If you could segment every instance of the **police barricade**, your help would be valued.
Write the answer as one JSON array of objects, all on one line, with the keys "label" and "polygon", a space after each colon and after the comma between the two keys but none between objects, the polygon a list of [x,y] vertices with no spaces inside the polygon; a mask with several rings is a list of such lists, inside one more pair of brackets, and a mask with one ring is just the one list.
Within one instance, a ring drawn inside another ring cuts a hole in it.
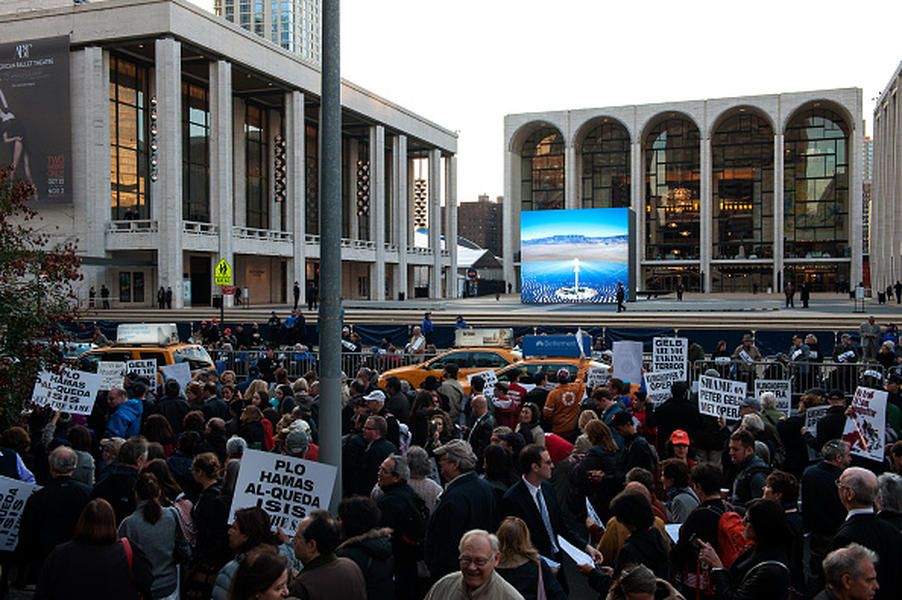
[{"label": "police barricade", "polygon": [[789,375],[785,365],[782,361],[775,359],[748,362],[740,359],[735,360],[729,357],[722,357],[694,361],[690,366],[690,382],[698,380],[699,376],[704,374],[710,369],[716,371],[719,378],[745,382],[747,386],[748,393],[754,393],[754,383],[756,379],[779,380],[787,380]]},{"label": "police barricade", "polygon": [[789,371],[793,378],[792,390],[794,395],[800,395],[812,388],[820,388],[827,392],[834,390],[840,390],[848,397],[852,397],[862,377],[869,371],[879,374],[880,387],[888,374],[882,365],[874,363],[824,362],[792,362],[788,364]]},{"label": "police barricade", "polygon": [[[369,368],[381,373],[393,368],[419,364],[433,357],[435,355],[415,354],[397,354],[366,352],[364,353],[342,353],[341,358],[341,369],[349,378],[353,378],[361,367]],[[264,349],[234,351],[210,350],[210,354],[220,372],[227,370],[234,371],[239,382],[249,378],[251,369],[256,367],[261,358],[266,354]],[[286,350],[275,350],[273,356],[279,367],[287,369],[289,379],[293,380],[303,376],[310,370],[316,371],[318,362],[318,353],[303,351]]]}]

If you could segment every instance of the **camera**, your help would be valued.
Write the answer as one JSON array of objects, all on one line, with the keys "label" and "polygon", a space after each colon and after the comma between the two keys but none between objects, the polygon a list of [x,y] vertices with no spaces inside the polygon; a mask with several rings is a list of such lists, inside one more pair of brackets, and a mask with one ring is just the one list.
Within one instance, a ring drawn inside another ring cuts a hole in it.
[{"label": "camera", "polygon": [[697,537],[697,535],[693,533],[689,538],[689,543],[697,550],[701,550],[702,546],[701,540]]}]

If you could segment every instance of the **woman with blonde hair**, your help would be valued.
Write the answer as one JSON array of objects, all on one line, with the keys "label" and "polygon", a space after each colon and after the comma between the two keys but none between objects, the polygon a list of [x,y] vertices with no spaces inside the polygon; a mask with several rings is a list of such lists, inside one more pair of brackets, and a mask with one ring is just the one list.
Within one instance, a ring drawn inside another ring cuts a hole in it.
[{"label": "woman with blonde hair", "polygon": [[588,422],[585,427],[585,434],[592,445],[576,466],[575,476],[580,492],[588,498],[602,519],[610,518],[609,503],[622,489],[624,474],[619,467],[617,446],[610,428],[601,419],[595,419]]},{"label": "woman with blonde hair", "polygon": [[541,557],[531,542],[528,528],[522,519],[515,517],[507,517],[501,523],[496,533],[500,546],[500,559],[495,571],[519,591],[525,600],[562,600],[568,597],[557,580],[554,573]]},{"label": "woman with blonde hair", "polygon": [[269,394],[269,385],[263,380],[257,379],[250,383],[245,391],[244,400],[248,403],[252,402],[255,393],[259,393],[264,402],[268,402]]},{"label": "woman with blonde hair", "polygon": [[578,427],[580,434],[577,438],[574,444],[574,449],[577,454],[584,455],[592,445],[587,436],[585,429],[589,422],[600,419],[597,414],[593,409],[589,409],[582,411],[578,418]]}]

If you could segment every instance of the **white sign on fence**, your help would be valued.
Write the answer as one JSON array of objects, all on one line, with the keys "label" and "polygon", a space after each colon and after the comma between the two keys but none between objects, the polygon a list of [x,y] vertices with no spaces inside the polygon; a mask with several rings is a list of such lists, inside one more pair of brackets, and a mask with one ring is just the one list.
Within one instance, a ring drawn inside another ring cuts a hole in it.
[{"label": "white sign on fence", "polygon": [[755,397],[759,399],[762,392],[774,392],[776,399],[776,408],[788,417],[791,411],[791,380],[770,380],[756,379],[754,383],[755,387]]},{"label": "white sign on fence", "polygon": [[151,386],[156,386],[157,366],[157,361],[155,357],[151,359],[135,360],[127,360],[127,373],[134,373],[140,377],[146,377],[150,382]]},{"label": "white sign on fence", "polygon": [[679,381],[684,380],[680,372],[676,370],[667,370],[663,371],[657,371],[649,373],[645,373],[645,381],[647,396],[648,400],[654,403],[656,406],[671,398],[671,387],[674,381]]},{"label": "white sign on fence", "polygon": [[233,522],[235,513],[238,509],[259,506],[270,516],[271,525],[274,530],[280,527],[289,537],[295,534],[301,521],[313,511],[321,508],[328,509],[337,471],[334,466],[287,456],[254,450],[246,450],[241,461],[230,512],[229,523]]},{"label": "white sign on fence", "polygon": [[610,378],[609,368],[605,367],[593,367],[589,369],[587,376],[587,391],[593,389],[597,386],[605,386],[608,382]]},{"label": "white sign on fence", "polygon": [[164,381],[171,379],[175,380],[179,383],[181,391],[184,391],[187,385],[191,382],[192,378],[190,367],[188,363],[179,363],[172,365],[164,366],[160,368]]},{"label": "white sign on fence", "polygon": [[679,372],[680,376],[684,380],[688,378],[688,339],[677,337],[654,337],[653,342],[652,367],[653,371],[667,371],[674,370]]},{"label": "white sign on fence", "polygon": [[124,384],[124,380],[126,373],[126,362],[99,362],[97,366],[97,374],[101,379],[100,390],[108,391],[114,388],[122,388]]},{"label": "white sign on fence", "polygon": [[816,436],[817,434],[817,424],[828,411],[830,407],[829,405],[820,405],[815,407],[806,408],[805,415],[805,425],[811,435]]},{"label": "white sign on fence", "polygon": [[746,382],[741,382],[702,375],[699,379],[698,393],[699,413],[718,417],[722,417],[726,420],[738,420],[740,416],[739,409],[746,396],[747,386]]},{"label": "white sign on fence", "polygon": [[35,484],[0,476],[0,552],[11,552],[16,549],[19,532],[21,515],[26,501],[31,494],[40,487]]},{"label": "white sign on fence", "polygon": [[487,399],[492,399],[494,396],[494,386],[497,382],[497,377],[494,371],[490,370],[485,371],[468,375],[468,382],[472,387],[472,379],[477,376],[482,377],[485,382],[485,387],[484,394]]},{"label": "white sign on fence", "polygon": [[98,374],[68,369],[64,369],[60,374],[44,371],[39,372],[34,388],[32,398],[33,403],[40,406],[50,406],[53,410],[66,412],[73,414],[90,415],[98,392],[100,388],[101,378]]},{"label": "white sign on fence", "polygon": [[881,462],[884,460],[884,450],[886,430],[886,422],[885,417],[888,392],[869,388],[858,387],[850,405],[850,412],[847,416],[842,438],[851,444],[851,453],[862,457]]},{"label": "white sign on fence", "polygon": [[639,383],[642,377],[643,355],[643,346],[642,342],[630,341],[615,341],[613,344],[613,365],[614,377],[633,383]]}]

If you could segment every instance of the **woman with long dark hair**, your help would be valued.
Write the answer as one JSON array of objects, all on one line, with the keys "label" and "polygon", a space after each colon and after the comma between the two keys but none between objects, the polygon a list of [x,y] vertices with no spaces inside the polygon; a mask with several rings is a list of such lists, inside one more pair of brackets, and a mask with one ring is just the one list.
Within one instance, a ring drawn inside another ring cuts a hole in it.
[{"label": "woman with long dark hair", "polygon": [[192,465],[192,475],[202,491],[193,508],[193,518],[197,533],[197,538],[193,560],[186,583],[186,597],[190,599],[206,599],[210,598],[216,576],[230,558],[227,529],[229,505],[221,493],[220,473],[221,469],[218,458],[212,453],[200,453],[194,459]]},{"label": "woman with long dark hair", "polygon": [[266,551],[257,551],[248,555],[242,562],[235,576],[234,585],[229,596],[229,600],[276,600],[288,597],[288,572],[286,559],[282,556]]},{"label": "woman with long dark hair", "polygon": [[185,557],[187,550],[187,542],[182,535],[178,517],[173,509],[163,507],[161,503],[162,495],[161,486],[154,475],[143,472],[136,482],[134,488],[136,503],[136,510],[123,520],[119,528],[119,535],[137,543],[146,554],[151,563],[154,581],[151,590],[152,599],[178,600],[178,562],[175,557]]},{"label": "woman with long dark hair", "polygon": [[519,415],[519,421],[516,430],[528,443],[534,443],[545,447],[545,435],[540,423],[541,417],[541,412],[538,406],[531,402],[525,402],[521,407]]},{"label": "woman with long dark hair", "polygon": [[595,419],[586,424],[584,432],[592,445],[576,467],[575,477],[581,493],[589,499],[602,519],[607,520],[610,516],[610,502],[622,488],[623,476],[618,466],[618,450],[610,429],[601,419]]},{"label": "woman with long dark hair", "polygon": [[567,596],[550,568],[542,559],[531,542],[529,531],[524,521],[516,517],[508,517],[503,520],[496,533],[500,546],[500,557],[496,572],[521,593],[525,600],[534,600],[538,598],[540,587],[545,598],[549,600],[565,600]]},{"label": "woman with long dark hair", "polygon": [[115,514],[111,505],[105,500],[97,498],[88,503],[83,510],[76,525],[73,540],[56,547],[44,562],[35,593],[35,600],[94,600],[100,598],[115,598],[119,600],[137,600],[141,597],[150,599],[153,576],[150,562],[140,547],[126,538],[118,539]]}]

